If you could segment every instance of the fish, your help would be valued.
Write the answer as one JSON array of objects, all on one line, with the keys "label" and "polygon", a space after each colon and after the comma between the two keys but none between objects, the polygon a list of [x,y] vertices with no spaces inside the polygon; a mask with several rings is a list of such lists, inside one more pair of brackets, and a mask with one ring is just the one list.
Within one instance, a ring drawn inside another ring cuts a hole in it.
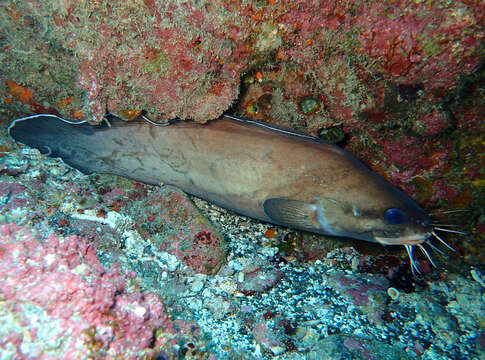
[{"label": "fish", "polygon": [[190,194],[242,215],[265,222],[319,234],[357,239],[387,245],[404,245],[409,256],[412,273],[420,273],[413,254],[414,245],[418,247],[434,266],[435,265],[424,244],[438,250],[431,240],[436,239],[452,249],[437,233],[438,228],[426,211],[407,195],[373,172],[349,152],[319,138],[262,122],[227,114],[204,124],[186,120],[175,119],[166,123],[158,123],[142,115],[131,121],[125,121],[111,114],[107,114],[104,122],[94,126],[85,120],[73,121],[51,114],[36,114],[13,120],[6,131],[12,138],[49,156],[61,158],[64,162],[86,174],[97,173],[110,173],[151,185],[170,184]]}]

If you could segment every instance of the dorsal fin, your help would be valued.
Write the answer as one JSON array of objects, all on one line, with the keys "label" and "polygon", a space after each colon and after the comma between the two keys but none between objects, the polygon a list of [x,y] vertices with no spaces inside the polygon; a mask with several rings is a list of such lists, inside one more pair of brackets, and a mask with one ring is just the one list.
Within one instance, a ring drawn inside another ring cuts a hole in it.
[{"label": "dorsal fin", "polygon": [[304,133],[293,130],[293,129],[276,126],[268,123],[263,122],[248,118],[239,117],[229,114],[225,114],[221,116],[233,120],[246,124],[250,124],[259,127],[271,130],[287,135],[293,136],[320,143],[326,143],[325,141],[317,137],[312,136]]}]

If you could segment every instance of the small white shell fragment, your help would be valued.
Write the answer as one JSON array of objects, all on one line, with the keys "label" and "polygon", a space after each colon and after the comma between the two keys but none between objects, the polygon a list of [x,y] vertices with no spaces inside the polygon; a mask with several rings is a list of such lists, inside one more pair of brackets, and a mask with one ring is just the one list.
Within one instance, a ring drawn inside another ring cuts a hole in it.
[{"label": "small white shell fragment", "polygon": [[390,298],[395,301],[399,298],[400,294],[400,293],[396,288],[392,287],[391,287],[387,289],[387,293]]},{"label": "small white shell fragment", "polygon": [[260,253],[269,258],[273,257],[278,253],[279,249],[275,247],[271,247],[268,246],[264,247],[260,250]]},{"label": "small white shell fragment", "polygon": [[360,263],[360,259],[356,256],[357,257],[353,257],[351,263],[351,267],[352,271],[356,272],[358,269]]},{"label": "small white shell fragment", "polygon": [[280,355],[284,353],[286,349],[280,346],[273,346],[271,347],[270,348],[271,352],[276,356],[276,355]]},{"label": "small white shell fragment", "polygon": [[133,312],[138,316],[143,318],[147,311],[144,307],[138,305],[133,308]]},{"label": "small white shell fragment", "polygon": [[219,282],[218,284],[218,288],[219,290],[232,295],[237,290],[237,286],[236,283],[231,280],[227,279],[224,280]]},{"label": "small white shell fragment", "polygon": [[479,283],[482,287],[485,287],[485,280],[484,276],[481,272],[474,268],[473,267],[470,271],[470,273],[473,279]]},{"label": "small white shell fragment", "polygon": [[245,278],[245,276],[244,272],[239,272],[237,275],[237,281],[239,282],[243,282]]},{"label": "small white shell fragment", "polygon": [[213,294],[211,290],[207,288],[203,290],[202,295],[205,298],[209,298],[213,297]]},{"label": "small white shell fragment", "polygon": [[201,291],[204,287],[204,282],[198,279],[193,282],[192,281],[191,287],[191,291],[195,293],[197,293]]}]

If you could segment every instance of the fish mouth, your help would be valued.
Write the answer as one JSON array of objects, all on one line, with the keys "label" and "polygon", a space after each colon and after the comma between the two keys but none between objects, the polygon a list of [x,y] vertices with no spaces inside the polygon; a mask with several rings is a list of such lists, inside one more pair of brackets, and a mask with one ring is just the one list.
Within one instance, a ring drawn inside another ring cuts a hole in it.
[{"label": "fish mouth", "polygon": [[[431,218],[415,222],[415,226],[407,229],[403,228],[392,230],[387,229],[383,230],[374,229],[366,234],[370,235],[370,240],[363,237],[360,239],[376,242],[385,245],[401,245],[405,247],[409,259],[411,272],[414,276],[422,274],[416,261],[413,250],[417,247],[433,267],[437,267],[430,254],[430,249],[442,255],[445,253],[437,246],[440,243],[449,250],[455,252],[457,251],[444,240],[443,234],[462,235],[467,235],[468,233],[457,229],[460,225],[447,224],[443,224]],[[442,213],[457,212],[463,210],[451,210],[453,211],[441,212]]]},{"label": "fish mouth", "polygon": [[413,275],[422,274],[415,260],[413,251],[415,245],[419,248],[423,254],[436,269],[437,267],[425,246],[426,244],[432,250],[440,254],[444,254],[437,246],[433,244],[432,239],[437,240],[450,250],[456,253],[456,250],[447,243],[441,236],[436,233],[436,231],[454,232],[460,234],[466,234],[458,231],[452,231],[438,227],[434,227],[425,233],[408,235],[407,236],[385,237],[374,236],[376,241],[384,245],[401,245],[405,247],[410,261],[410,267]]},{"label": "fish mouth", "polygon": [[403,236],[390,237],[376,236],[374,237],[376,241],[384,245],[417,245],[425,241],[432,233],[425,233],[423,234],[415,234]]}]

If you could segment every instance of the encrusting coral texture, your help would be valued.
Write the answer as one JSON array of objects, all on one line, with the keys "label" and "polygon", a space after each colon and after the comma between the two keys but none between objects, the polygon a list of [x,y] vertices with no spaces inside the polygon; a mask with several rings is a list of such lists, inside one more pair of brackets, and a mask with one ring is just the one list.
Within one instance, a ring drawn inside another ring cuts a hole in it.
[{"label": "encrusting coral texture", "polygon": [[[98,259],[96,249],[86,241],[74,235],[62,238],[53,235],[43,238],[27,229],[12,224],[0,225],[0,248],[1,252],[0,271],[2,278],[0,285],[2,316],[12,319],[3,322],[1,346],[4,354],[41,358],[57,357],[61,353],[63,358],[98,357],[114,358],[121,356],[134,359],[155,354],[153,348],[174,353],[173,342],[169,337],[176,338],[174,324],[167,315],[163,304],[156,295],[127,290],[131,274],[123,274],[116,266],[109,269],[102,266]],[[165,336],[154,337],[156,331],[165,332]]]}]

